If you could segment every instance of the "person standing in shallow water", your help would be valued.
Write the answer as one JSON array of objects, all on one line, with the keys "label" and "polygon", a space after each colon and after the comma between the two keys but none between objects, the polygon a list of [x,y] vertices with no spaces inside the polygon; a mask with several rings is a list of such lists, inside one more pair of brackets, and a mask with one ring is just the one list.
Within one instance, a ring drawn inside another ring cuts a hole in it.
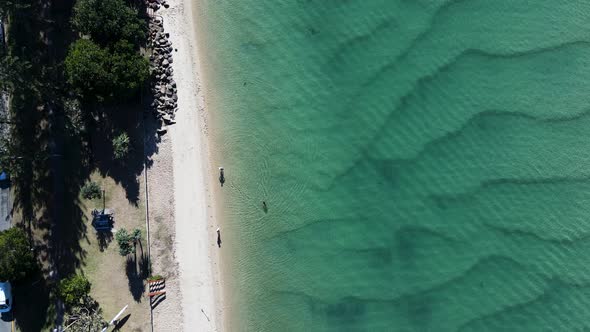
[{"label": "person standing in shallow water", "polygon": [[216,233],[217,231],[217,242],[219,249],[221,246],[222,240],[221,242],[220,228],[217,228]]},{"label": "person standing in shallow water", "polygon": [[221,186],[222,188],[225,182],[224,171],[224,167],[219,167],[220,174],[219,179]]}]

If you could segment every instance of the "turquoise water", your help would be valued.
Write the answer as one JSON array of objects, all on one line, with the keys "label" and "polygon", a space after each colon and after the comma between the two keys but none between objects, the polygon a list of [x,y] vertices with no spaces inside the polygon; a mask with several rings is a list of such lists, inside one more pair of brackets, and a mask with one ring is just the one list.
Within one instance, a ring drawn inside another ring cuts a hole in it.
[{"label": "turquoise water", "polygon": [[[200,20],[207,30],[208,95],[214,123],[221,128],[212,134],[219,144],[217,161],[226,167],[227,184],[222,188],[229,247],[232,324],[231,331],[577,331],[590,330],[590,183],[590,2],[570,0],[482,0],[446,1],[424,0],[202,0]],[[262,200],[268,203],[268,214],[262,210]]]}]

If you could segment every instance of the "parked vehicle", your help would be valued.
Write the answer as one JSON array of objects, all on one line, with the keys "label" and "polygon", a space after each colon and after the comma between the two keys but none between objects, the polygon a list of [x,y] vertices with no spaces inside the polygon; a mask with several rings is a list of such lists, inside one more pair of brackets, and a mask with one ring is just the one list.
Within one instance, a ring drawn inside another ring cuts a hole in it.
[{"label": "parked vehicle", "polygon": [[0,282],[0,313],[6,313],[11,311],[13,299],[12,298],[11,286],[10,282]]}]

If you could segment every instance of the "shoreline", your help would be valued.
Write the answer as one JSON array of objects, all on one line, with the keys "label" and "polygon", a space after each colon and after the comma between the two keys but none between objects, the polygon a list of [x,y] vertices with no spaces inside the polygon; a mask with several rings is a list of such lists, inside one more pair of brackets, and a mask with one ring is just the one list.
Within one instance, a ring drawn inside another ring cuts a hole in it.
[{"label": "shoreline", "polygon": [[[224,305],[220,257],[215,238],[218,222],[212,185],[215,178],[211,160],[204,91],[202,87],[203,80],[199,52],[199,46],[196,29],[193,4],[190,0],[169,0],[169,9],[162,8],[156,13],[163,17],[165,32],[170,34],[169,39],[174,49],[172,66],[175,80],[178,85],[178,109],[176,113],[176,124],[167,127],[172,150],[172,165],[174,177],[174,251],[177,279],[178,305],[180,312],[171,316],[180,315],[181,322],[162,322],[169,330],[190,331],[224,331]],[[161,320],[166,320],[166,314],[161,314]],[[155,317],[155,325],[161,321]]]}]

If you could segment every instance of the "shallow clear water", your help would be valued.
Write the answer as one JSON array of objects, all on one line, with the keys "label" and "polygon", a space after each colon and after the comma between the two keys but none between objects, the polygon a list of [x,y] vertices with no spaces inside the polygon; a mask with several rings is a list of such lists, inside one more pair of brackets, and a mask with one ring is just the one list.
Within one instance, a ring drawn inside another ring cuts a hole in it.
[{"label": "shallow clear water", "polygon": [[[551,0],[522,1],[348,0],[202,0],[202,23],[207,29],[208,96],[215,122],[223,128],[212,134],[219,143],[219,160],[226,168],[227,182],[223,189],[229,241],[234,243],[231,282],[235,291],[232,307],[235,331],[563,331],[590,329],[590,210],[590,2]],[[268,212],[262,210],[262,200],[267,202]]]}]

